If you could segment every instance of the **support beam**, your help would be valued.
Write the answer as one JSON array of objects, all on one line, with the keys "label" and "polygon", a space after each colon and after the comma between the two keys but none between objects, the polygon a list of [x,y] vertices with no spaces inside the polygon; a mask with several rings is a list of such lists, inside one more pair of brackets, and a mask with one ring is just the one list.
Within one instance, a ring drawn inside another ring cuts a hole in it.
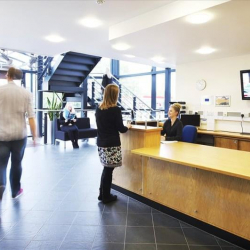
[{"label": "support beam", "polygon": [[167,117],[167,115],[169,107],[169,103],[171,100],[171,70],[170,68],[166,68],[165,71],[165,104],[164,102],[165,109],[165,113],[164,117]]},{"label": "support beam", "polygon": [[[43,78],[41,76],[43,72],[43,58],[42,56],[38,56],[38,61],[37,84],[37,109],[42,109],[43,107],[43,92],[38,90],[42,90]],[[42,137],[42,112],[38,112],[37,115],[38,132],[38,136],[41,137]]]}]

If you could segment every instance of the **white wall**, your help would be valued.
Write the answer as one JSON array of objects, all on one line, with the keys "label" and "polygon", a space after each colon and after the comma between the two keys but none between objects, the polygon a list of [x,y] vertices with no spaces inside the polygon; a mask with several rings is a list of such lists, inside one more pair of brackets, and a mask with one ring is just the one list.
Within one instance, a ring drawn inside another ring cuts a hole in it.
[{"label": "white wall", "polygon": [[[226,112],[240,112],[245,114],[245,115],[250,113],[250,100],[242,100],[241,95],[240,70],[250,69],[250,54],[248,55],[201,62],[177,65],[176,70],[176,100],[181,101],[186,101],[188,110],[195,111],[204,111],[204,117],[208,117],[209,125],[203,124],[201,127],[205,129],[211,129],[237,132],[241,132],[240,118],[232,118],[237,121],[217,120],[217,111]],[[231,107],[215,107],[214,101],[212,105],[202,105],[201,102],[202,96],[215,96],[218,95],[231,95]],[[200,91],[196,89],[196,82],[201,79],[203,79],[208,83],[204,90]],[[250,118],[246,118],[247,122],[244,122],[244,132],[250,132]],[[222,119],[229,119],[229,117],[222,117]]]}]

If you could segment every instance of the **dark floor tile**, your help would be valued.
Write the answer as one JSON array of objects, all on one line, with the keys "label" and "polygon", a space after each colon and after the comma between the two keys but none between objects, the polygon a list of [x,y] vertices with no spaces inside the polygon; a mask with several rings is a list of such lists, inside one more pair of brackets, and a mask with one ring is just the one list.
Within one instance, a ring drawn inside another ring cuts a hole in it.
[{"label": "dark floor tile", "polygon": [[132,199],[129,199],[128,209],[128,213],[151,213],[151,209],[150,207],[139,202]]},{"label": "dark floor tile", "polygon": [[218,238],[216,238],[216,239],[218,243],[221,247],[236,247],[236,246],[228,242]]},{"label": "dark floor tile", "polygon": [[79,212],[76,217],[73,223],[75,225],[100,225],[101,218],[102,216],[100,212]]},{"label": "dark floor tile", "polygon": [[[233,246],[229,246],[227,247],[221,247],[222,250],[244,250],[244,249],[239,247]],[[248,249],[249,249],[249,248],[248,247]]]},{"label": "dark floor tile", "polygon": [[220,250],[222,249],[218,246],[189,246],[190,250]]},{"label": "dark floor tile", "polygon": [[152,217],[151,213],[147,213],[145,214],[128,214],[127,225],[130,226],[147,226],[151,227],[153,226]]},{"label": "dark floor tile", "polygon": [[51,216],[45,223],[45,224],[56,225],[71,225],[75,218],[77,214],[77,212],[58,211],[55,211]]},{"label": "dark floor tile", "polygon": [[92,250],[124,250],[124,244],[120,243],[98,243],[98,244],[93,246]]},{"label": "dark floor tile", "polygon": [[1,241],[0,242],[0,249],[3,250],[25,250],[26,247],[29,243],[29,241],[15,240],[3,240]]},{"label": "dark floor tile", "polygon": [[129,243],[155,243],[155,239],[154,234],[153,227],[127,227],[126,232],[126,244]]},{"label": "dark floor tile", "polygon": [[178,228],[173,228],[159,227],[155,227],[156,240],[157,244],[173,244],[171,245],[178,244],[187,244],[185,238],[183,234],[182,229]]},{"label": "dark floor tile", "polygon": [[49,241],[31,241],[26,249],[27,250],[57,250],[61,244],[61,242]]},{"label": "dark floor tile", "polygon": [[18,222],[24,218],[28,213],[29,212],[24,210],[20,210],[16,209],[18,210],[14,210],[6,211],[4,212],[4,216],[1,217],[1,223],[10,223],[14,224]]},{"label": "dark floor tile", "polygon": [[193,226],[184,222],[180,221],[180,224],[182,228],[192,228]]},{"label": "dark floor tile", "polygon": [[38,233],[33,240],[50,241],[62,241],[66,235],[70,227],[69,225],[44,225]]},{"label": "dark floor tile", "polygon": [[160,214],[158,213],[162,214],[164,214],[160,211],[152,208],[152,213],[153,213]]},{"label": "dark floor tile", "polygon": [[61,201],[55,201],[45,200],[47,201],[42,201],[35,204],[37,205],[33,206],[32,210],[37,211],[53,211],[57,209],[61,203]]},{"label": "dark floor tile", "polygon": [[214,236],[213,236],[198,229],[194,228],[183,228],[183,230],[189,245],[198,245],[205,246],[203,245],[217,246],[218,244]]},{"label": "dark floor tile", "polygon": [[97,228],[96,226],[87,226],[73,225],[70,229],[65,239],[66,242],[72,241],[92,243],[94,239],[94,238]]},{"label": "dark floor tile", "polygon": [[18,223],[17,225],[12,227],[9,231],[4,237],[4,239],[9,240],[28,240],[26,241],[32,240],[32,239],[38,232],[41,229],[42,225],[43,224],[34,224]]},{"label": "dark floor tile", "polygon": [[127,215],[126,213],[103,213],[101,220],[101,224],[104,225],[126,225]]},{"label": "dark floor tile", "polygon": [[128,205],[128,201],[121,200],[117,200],[117,201],[111,204],[110,202],[110,204],[106,204],[104,210],[105,213],[127,213]]},{"label": "dark floor tile", "polygon": [[188,246],[186,245],[167,245],[157,244],[157,250],[189,250]]},{"label": "dark floor tile", "polygon": [[63,242],[63,243],[60,248],[60,250],[79,250],[77,249],[86,250],[91,250],[92,248],[92,243],[80,242]]},{"label": "dark floor tile", "polygon": [[77,211],[75,212],[79,211],[82,203],[81,201],[63,201],[59,206],[57,209],[59,211]]},{"label": "dark floor tile", "polygon": [[158,213],[154,214],[153,215],[153,219],[155,228],[156,227],[178,227],[179,229],[180,225],[180,224],[178,220],[173,218],[174,217],[170,217],[170,216]]},{"label": "dark floor tile", "polygon": [[154,244],[126,244],[125,246],[125,250],[156,250],[156,245]]},{"label": "dark floor tile", "polygon": [[96,236],[95,239],[95,243],[105,242],[108,243],[124,243],[125,233],[125,226],[99,226],[97,230]]},{"label": "dark floor tile", "polygon": [[30,224],[42,224],[44,223],[51,217],[52,213],[51,211],[29,211],[26,215],[26,216],[21,219],[20,222]]},{"label": "dark floor tile", "polygon": [[94,201],[96,202],[82,202],[80,207],[79,210],[79,211],[96,212],[103,212],[104,208],[104,204],[100,202]]}]

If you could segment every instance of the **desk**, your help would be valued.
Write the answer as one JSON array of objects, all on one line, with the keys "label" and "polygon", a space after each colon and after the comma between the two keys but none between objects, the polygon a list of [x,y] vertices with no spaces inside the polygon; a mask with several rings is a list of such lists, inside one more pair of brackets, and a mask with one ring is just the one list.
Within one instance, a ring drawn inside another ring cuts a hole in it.
[{"label": "desk", "polygon": [[134,149],[146,147],[156,147],[160,145],[160,141],[161,133],[162,128],[152,127],[148,126],[145,130],[145,126],[133,125],[132,124],[132,128],[126,133],[121,135],[122,154],[123,160],[123,166],[120,168],[116,168],[113,175],[113,183],[118,186],[122,187],[126,189],[131,190],[136,193],[142,195],[142,174],[141,157],[137,155],[132,154],[130,150]]},{"label": "desk", "polygon": [[[250,241],[250,154],[246,152],[186,143],[180,142],[175,143],[165,144],[156,147],[136,149],[131,151],[134,155],[141,156],[141,161],[137,162],[138,166],[135,171],[141,171],[141,185],[142,189],[141,194],[142,196],[190,216],[200,220],[246,239]],[[134,192],[128,185],[127,189]]]},{"label": "desk", "polygon": [[213,143],[209,142],[212,144],[217,147],[219,147],[233,149],[239,150],[246,151],[250,152],[250,135],[246,135],[238,133],[229,132],[217,131],[212,131],[202,130],[198,129],[198,139],[202,144],[202,138],[203,136],[207,138],[212,138]]}]

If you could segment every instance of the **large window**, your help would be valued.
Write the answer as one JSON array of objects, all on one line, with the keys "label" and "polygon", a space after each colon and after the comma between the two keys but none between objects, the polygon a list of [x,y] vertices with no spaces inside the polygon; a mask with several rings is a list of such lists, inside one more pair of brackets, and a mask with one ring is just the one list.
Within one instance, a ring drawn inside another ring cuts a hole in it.
[{"label": "large window", "polygon": [[107,67],[110,71],[111,65],[111,59],[107,58],[102,58],[99,62],[91,72],[91,74],[95,75],[96,76],[101,76],[106,73]]},{"label": "large window", "polygon": [[151,107],[151,85],[152,79],[151,75],[144,75],[146,76],[131,77],[125,78],[121,78],[120,80],[121,84],[125,86],[127,88],[143,101],[150,107]]},{"label": "large window", "polygon": [[143,73],[150,72],[152,68],[152,66],[146,65],[135,63],[133,63],[125,61],[120,61],[120,75],[126,75],[130,74]]},{"label": "large window", "polygon": [[160,109],[161,110],[165,108],[165,104],[164,106],[165,100],[165,74],[157,74],[156,77],[156,109]]},{"label": "large window", "polygon": [[171,101],[176,101],[176,72],[172,72],[171,75]]}]

